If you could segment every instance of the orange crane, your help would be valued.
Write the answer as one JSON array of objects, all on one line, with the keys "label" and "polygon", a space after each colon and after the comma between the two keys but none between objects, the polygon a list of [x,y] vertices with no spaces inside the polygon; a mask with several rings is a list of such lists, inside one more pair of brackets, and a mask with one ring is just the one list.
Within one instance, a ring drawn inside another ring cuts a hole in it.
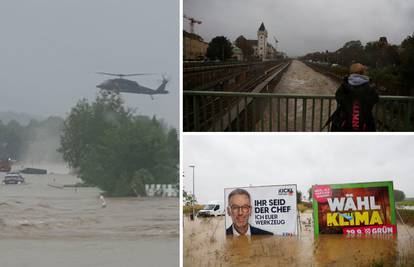
[{"label": "orange crane", "polygon": [[188,19],[190,23],[190,32],[193,33],[194,33],[194,24],[201,24],[202,22],[191,17],[189,17],[184,14],[184,18]]}]

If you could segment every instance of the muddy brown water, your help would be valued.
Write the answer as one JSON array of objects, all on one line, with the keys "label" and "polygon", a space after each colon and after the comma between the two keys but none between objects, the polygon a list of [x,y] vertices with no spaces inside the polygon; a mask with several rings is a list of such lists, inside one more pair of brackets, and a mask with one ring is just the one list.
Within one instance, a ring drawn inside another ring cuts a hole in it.
[{"label": "muddy brown water", "polygon": [[246,238],[225,237],[224,217],[208,218],[196,218],[195,222],[184,217],[184,243],[183,248],[184,266],[296,266],[371,266],[376,263],[380,266],[405,266],[414,262],[414,240],[409,236],[414,234],[414,228],[398,225],[398,237],[358,238],[350,238],[340,235],[330,235],[320,236],[319,240],[314,240],[311,226],[305,224],[306,219],[312,216],[310,211],[301,214],[301,231],[298,237],[267,236]]},{"label": "muddy brown water", "polygon": [[[340,84],[336,81],[315,71],[298,60],[293,60],[287,71],[283,75],[276,87],[272,89],[272,93],[289,94],[318,95],[334,95]],[[260,121],[256,126],[257,130],[261,129],[262,123],[264,126],[263,131],[302,131],[302,114],[304,106],[302,100],[297,100],[296,105],[296,117],[295,114],[295,102],[293,98],[288,101],[287,124],[286,121],[286,99],[279,100],[274,99],[272,105],[272,112],[269,106],[264,109],[263,114],[263,122]],[[329,116],[329,107],[332,113],[336,107],[335,99],[328,103],[328,99],[324,101],[322,110],[320,100],[308,100],[306,104],[306,124],[304,127],[305,131],[318,131],[323,127]],[[313,116],[312,113],[312,106],[315,106]],[[272,129],[270,129],[270,120],[272,120]],[[314,122],[312,127],[312,116]]]},{"label": "muddy brown water", "polygon": [[[179,266],[179,227],[178,198],[105,198],[107,208],[102,208],[99,197],[101,192],[96,188],[67,188],[61,189],[49,186],[48,184],[56,185],[73,184],[80,182],[75,176],[64,174],[50,174],[46,175],[25,175],[26,185],[0,185],[0,266],[113,266]],[[0,173],[0,180],[5,175]]]}]

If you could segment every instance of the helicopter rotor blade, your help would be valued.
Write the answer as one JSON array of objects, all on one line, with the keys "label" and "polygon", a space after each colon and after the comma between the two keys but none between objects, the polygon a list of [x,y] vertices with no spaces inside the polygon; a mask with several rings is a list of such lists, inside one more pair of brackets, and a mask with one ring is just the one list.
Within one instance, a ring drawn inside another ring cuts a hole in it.
[{"label": "helicopter rotor blade", "polygon": [[96,74],[100,74],[114,76],[123,76],[123,74],[116,74],[104,72],[96,72]]},{"label": "helicopter rotor blade", "polygon": [[134,76],[149,75],[155,75],[158,73],[138,73],[136,74],[125,74],[122,76]]},{"label": "helicopter rotor blade", "polygon": [[121,77],[134,76],[150,75],[154,75],[157,73],[143,73],[127,74],[119,74],[103,72],[96,72],[97,74],[101,74],[105,75]]}]

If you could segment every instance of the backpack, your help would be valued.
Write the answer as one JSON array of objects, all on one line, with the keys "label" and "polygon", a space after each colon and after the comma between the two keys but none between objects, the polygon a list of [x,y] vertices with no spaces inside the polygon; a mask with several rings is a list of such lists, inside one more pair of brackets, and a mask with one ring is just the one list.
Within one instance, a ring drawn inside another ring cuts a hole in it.
[{"label": "backpack", "polygon": [[344,107],[339,105],[330,117],[329,117],[322,130],[331,123],[330,130],[331,132],[340,131],[375,131],[375,124],[371,124],[367,123],[368,119],[361,114],[361,105],[359,101],[355,100],[352,104],[352,109],[351,107],[352,112],[348,112]]},{"label": "backpack", "polygon": [[343,83],[336,93],[337,108],[329,118],[322,129],[322,130],[331,123],[330,131],[340,131],[344,132],[349,131],[376,131],[375,121],[372,112],[373,106],[377,103],[379,98],[375,88],[367,84],[356,87],[351,86],[347,83]]}]

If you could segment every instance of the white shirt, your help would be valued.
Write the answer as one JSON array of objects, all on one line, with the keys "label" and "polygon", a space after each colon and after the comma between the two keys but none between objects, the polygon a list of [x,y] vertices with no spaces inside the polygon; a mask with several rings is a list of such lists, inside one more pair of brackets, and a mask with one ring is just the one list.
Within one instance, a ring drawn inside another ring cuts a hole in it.
[{"label": "white shirt", "polygon": [[[237,236],[236,237],[241,235],[235,228],[233,223],[232,225],[233,235],[233,236]],[[248,228],[246,233],[243,235],[247,236],[251,236],[250,224],[248,224]]]}]

